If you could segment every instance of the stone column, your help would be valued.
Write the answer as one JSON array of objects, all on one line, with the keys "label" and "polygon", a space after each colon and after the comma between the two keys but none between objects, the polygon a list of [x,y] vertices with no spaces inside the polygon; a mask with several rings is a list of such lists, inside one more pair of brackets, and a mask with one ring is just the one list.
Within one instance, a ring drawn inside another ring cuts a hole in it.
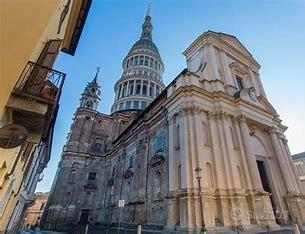
[{"label": "stone column", "polygon": [[221,50],[220,53],[223,65],[225,77],[225,81],[226,85],[230,85],[235,86],[234,83],[234,82],[231,70],[230,69],[224,50]]},{"label": "stone column", "polygon": [[242,114],[239,118],[240,124],[241,133],[246,159],[248,165],[248,169],[250,173],[252,184],[254,190],[263,191],[264,191],[262,185],[260,178],[260,175],[258,169],[255,155],[252,148],[251,147],[251,141],[249,133],[248,125],[247,125],[245,116],[243,115]]},{"label": "stone column", "polygon": [[[182,111],[181,131],[183,132],[181,139],[180,150],[181,172],[181,180],[182,188],[185,192],[184,197],[180,197],[180,212],[184,213],[179,219],[189,228],[194,227],[195,221],[195,215],[193,197],[192,191],[194,187],[193,178],[193,173],[191,151],[190,130],[189,118],[190,112],[189,107],[185,107]],[[181,217],[187,217],[186,219]]]},{"label": "stone column", "polygon": [[286,166],[286,161],[284,156],[282,152],[280,147],[280,143],[277,136],[275,128],[271,128],[269,132],[270,134],[273,147],[275,155],[279,164],[284,181],[287,191],[291,193],[295,192],[295,189],[293,185],[293,181],[289,172],[289,169],[287,165]]},{"label": "stone column", "polygon": [[176,173],[177,175],[177,170],[178,170],[176,154],[175,149],[175,145],[174,141],[176,138],[176,136],[174,134],[174,130],[176,121],[175,116],[171,116],[169,120],[169,134],[168,139],[169,137],[168,153],[169,173],[168,184],[169,182],[169,192],[178,190],[177,189],[177,185],[178,183]]},{"label": "stone column", "polygon": [[135,95],[136,91],[136,80],[133,80],[133,94],[131,95]]},{"label": "stone column", "polygon": [[227,178],[226,178],[223,170],[221,154],[222,154],[219,139],[218,133],[217,132],[216,117],[215,115],[211,113],[207,113],[208,124],[210,128],[211,132],[212,148],[213,159],[214,167],[216,172],[216,188],[221,189],[225,189],[225,185],[227,181]]},{"label": "stone column", "polygon": [[208,46],[210,57],[209,55],[210,59],[210,64],[212,68],[212,71],[213,75],[212,79],[216,79],[221,80],[220,75],[219,77],[218,65],[216,56],[217,56],[214,48],[212,44],[209,44]]},{"label": "stone column", "polygon": [[291,169],[292,176],[295,183],[296,191],[300,193],[301,191],[300,183],[298,177],[294,163],[290,153],[289,148],[287,144],[287,139],[286,139],[284,134],[281,134],[279,141],[280,141],[284,154],[284,155],[286,159],[290,169]]},{"label": "stone column", "polygon": [[[181,126],[181,131],[183,132],[182,136],[180,149],[181,153],[181,159],[184,160],[186,172],[186,183],[184,188],[185,188],[189,189],[194,187],[193,184],[193,178],[192,163],[192,159],[190,153],[190,137],[189,130],[190,126],[189,123],[189,116],[190,112],[187,108],[182,110],[183,115],[182,118],[183,126]],[[182,160],[181,161],[181,169],[183,164]]]},{"label": "stone column", "polygon": [[[140,95],[143,95],[143,80],[141,80],[141,86]],[[140,105],[141,105],[141,104],[140,103]]]},{"label": "stone column", "polygon": [[233,160],[235,155],[233,142],[232,137],[234,137],[235,136],[231,135],[229,123],[230,119],[230,116],[226,113],[221,113],[220,123],[222,124],[224,136],[224,149],[226,153],[227,156],[224,157],[228,174],[226,175],[229,177],[230,181],[231,188],[237,189],[235,188],[237,188],[236,184],[239,179],[241,182],[241,178],[237,178],[237,169],[235,164]]}]

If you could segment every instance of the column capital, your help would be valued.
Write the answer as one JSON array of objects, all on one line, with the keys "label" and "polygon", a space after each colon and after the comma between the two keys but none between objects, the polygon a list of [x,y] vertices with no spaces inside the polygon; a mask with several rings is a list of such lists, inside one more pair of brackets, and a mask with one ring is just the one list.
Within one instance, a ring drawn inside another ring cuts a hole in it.
[{"label": "column capital", "polygon": [[265,130],[270,134],[277,134],[277,132],[278,132],[276,127],[272,126],[273,127],[269,127]]},{"label": "column capital", "polygon": [[246,116],[247,115],[241,114],[236,117],[236,118],[239,123],[246,123]]},{"label": "column capital", "polygon": [[171,125],[175,123],[176,119],[178,114],[175,114],[171,116],[168,118],[169,125]]}]

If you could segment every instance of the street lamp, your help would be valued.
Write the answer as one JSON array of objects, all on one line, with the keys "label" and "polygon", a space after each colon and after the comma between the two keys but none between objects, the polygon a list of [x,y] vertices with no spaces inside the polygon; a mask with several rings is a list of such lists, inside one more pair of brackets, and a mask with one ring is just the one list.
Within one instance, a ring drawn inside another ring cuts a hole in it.
[{"label": "street lamp", "polygon": [[201,184],[201,168],[197,167],[195,169],[196,174],[197,178],[196,176],[198,182],[199,196],[200,207],[201,217],[201,232],[204,233],[207,231],[206,226],[205,228],[205,224],[203,212],[202,193]]}]

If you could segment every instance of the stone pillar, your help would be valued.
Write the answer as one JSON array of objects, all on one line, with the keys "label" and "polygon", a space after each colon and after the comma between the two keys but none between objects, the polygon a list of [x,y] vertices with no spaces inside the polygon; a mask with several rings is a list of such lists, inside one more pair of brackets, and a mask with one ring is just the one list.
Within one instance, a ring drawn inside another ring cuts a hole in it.
[{"label": "stone pillar", "polygon": [[212,75],[214,76],[210,78],[215,79],[221,80],[220,75],[219,77],[218,65],[216,56],[217,56],[214,48],[212,44],[209,44],[208,46],[210,58],[210,63],[212,70]]},{"label": "stone pillar", "polygon": [[225,76],[225,81],[226,85],[236,86],[234,84],[234,81],[231,70],[230,69],[224,50],[221,50],[220,53],[223,65],[224,72]]},{"label": "stone pillar", "polygon": [[176,137],[174,133],[174,129],[176,124],[176,118],[177,117],[173,116],[169,119],[169,134],[168,139],[169,137],[168,153],[169,173],[168,184],[169,182],[169,192],[174,191],[175,191],[178,189],[177,184],[178,184],[177,175],[178,166],[177,165],[177,156],[175,148],[175,142]]},{"label": "stone pillar", "polygon": [[180,130],[182,132],[181,137],[180,152],[181,172],[181,185],[182,189],[186,189],[193,188],[192,177],[193,173],[192,172],[191,162],[192,162],[189,154],[189,150],[190,142],[188,132],[188,118],[189,112],[186,108],[182,112],[182,114]]},{"label": "stone pillar", "polygon": [[237,181],[240,180],[241,182],[241,178],[237,178],[237,169],[234,161],[233,161],[235,153],[234,151],[234,147],[232,138],[235,136],[231,135],[230,128],[229,123],[230,125],[230,116],[226,113],[221,113],[221,117],[220,121],[222,124],[223,129],[224,133],[224,146],[226,153],[227,156],[224,157],[226,161],[228,173],[228,177],[230,177],[230,180],[231,188],[236,189],[237,187]]},{"label": "stone pillar", "polygon": [[214,167],[216,172],[216,188],[221,189],[225,189],[226,187],[227,179],[225,175],[223,170],[222,161],[223,161],[221,155],[222,153],[218,135],[217,130],[216,116],[215,115],[211,113],[207,113],[208,124],[210,128],[211,132],[212,148],[213,159]]},{"label": "stone pillar", "polygon": [[133,94],[131,95],[135,95],[136,91],[136,80],[133,80]]},{"label": "stone pillar", "polygon": [[[143,80],[141,80],[141,84],[140,95],[143,95]],[[141,104],[140,103],[140,105],[141,105]]]},{"label": "stone pillar", "polygon": [[195,223],[195,213],[194,208],[195,210],[193,199],[193,190],[194,186],[193,181],[193,173],[191,151],[190,130],[189,117],[190,111],[188,106],[182,110],[182,116],[180,128],[181,132],[182,132],[181,137],[180,151],[181,173],[181,180],[182,194],[180,194],[179,202],[180,210],[180,221],[181,225],[190,228],[194,227]]},{"label": "stone pillar", "polygon": [[252,184],[254,190],[263,191],[264,191],[262,185],[260,178],[260,175],[258,169],[255,155],[252,148],[251,147],[251,141],[249,133],[248,125],[247,125],[245,116],[241,115],[239,118],[240,124],[241,134],[245,153],[248,166],[248,169],[250,173]]},{"label": "stone pillar", "polygon": [[286,164],[285,156],[283,154],[280,147],[280,143],[277,136],[275,128],[271,128],[269,132],[270,134],[273,147],[276,158],[281,170],[281,174],[282,174],[285,185],[288,192],[291,193],[295,192],[295,189],[293,185],[293,181],[289,172],[289,169],[287,165]]},{"label": "stone pillar", "polygon": [[289,148],[287,144],[287,139],[286,139],[284,134],[282,134],[279,139],[283,150],[284,155],[290,168],[291,168],[291,172],[293,179],[294,180],[296,189],[299,194],[301,192],[301,188],[300,184],[294,163],[290,153]]}]

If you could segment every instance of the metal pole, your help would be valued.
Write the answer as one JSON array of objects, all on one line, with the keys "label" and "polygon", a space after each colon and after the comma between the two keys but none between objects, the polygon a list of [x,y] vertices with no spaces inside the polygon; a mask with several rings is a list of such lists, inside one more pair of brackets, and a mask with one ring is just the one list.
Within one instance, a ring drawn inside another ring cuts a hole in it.
[{"label": "metal pole", "polygon": [[201,221],[201,223],[202,227],[201,232],[205,233],[206,230],[205,225],[203,210],[202,196],[201,181],[201,177],[198,176],[197,178],[198,180],[199,193],[200,205]]},{"label": "metal pole", "polygon": [[120,224],[121,216],[121,212],[122,208],[119,208],[120,212],[119,213],[119,218],[118,231],[117,233],[119,234],[120,232]]},{"label": "metal pole", "polygon": [[195,167],[195,171],[197,174],[198,185],[199,193],[200,210],[201,218],[201,224],[202,228],[201,229],[201,233],[205,233],[207,230],[205,226],[204,216],[203,211],[202,192],[201,183],[201,175],[200,177],[201,168],[197,167],[196,169]]}]

